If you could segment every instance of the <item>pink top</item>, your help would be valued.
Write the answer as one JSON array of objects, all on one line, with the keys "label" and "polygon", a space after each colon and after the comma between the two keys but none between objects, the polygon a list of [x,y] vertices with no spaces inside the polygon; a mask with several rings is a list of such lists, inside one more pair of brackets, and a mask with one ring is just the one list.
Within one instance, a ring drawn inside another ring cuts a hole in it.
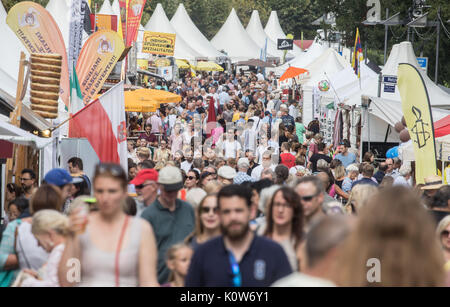
[{"label": "pink top", "polygon": [[151,133],[159,133],[160,131],[160,127],[162,127],[162,123],[161,118],[154,114],[147,120],[147,123],[149,123],[153,126],[152,127]]},{"label": "pink top", "polygon": [[333,184],[328,194],[332,197],[333,197],[333,199],[336,194],[335,187]]}]

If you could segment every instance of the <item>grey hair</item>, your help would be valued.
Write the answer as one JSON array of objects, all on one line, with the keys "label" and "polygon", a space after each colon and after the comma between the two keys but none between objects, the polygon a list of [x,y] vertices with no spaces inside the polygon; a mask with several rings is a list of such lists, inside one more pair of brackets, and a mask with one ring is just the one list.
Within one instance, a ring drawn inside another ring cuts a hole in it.
[{"label": "grey hair", "polygon": [[259,202],[258,206],[260,211],[263,212],[265,212],[265,210],[272,197],[276,191],[282,187],[283,186],[278,185],[274,185],[272,186],[271,186],[262,190],[261,190]]}]

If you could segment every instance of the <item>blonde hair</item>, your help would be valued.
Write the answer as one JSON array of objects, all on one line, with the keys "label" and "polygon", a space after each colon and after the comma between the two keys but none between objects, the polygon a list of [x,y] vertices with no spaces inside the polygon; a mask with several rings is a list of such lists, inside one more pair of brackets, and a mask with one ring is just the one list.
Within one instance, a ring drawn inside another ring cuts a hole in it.
[{"label": "blonde hair", "polygon": [[441,235],[442,231],[444,231],[450,224],[450,215],[448,215],[442,219],[439,223],[436,229],[436,234],[438,238],[439,242],[441,242]]},{"label": "blonde hair", "polygon": [[343,165],[339,165],[335,168],[334,172],[334,176],[336,180],[342,178],[346,176],[346,174],[345,169]]},{"label": "blonde hair", "polygon": [[[178,243],[173,245],[168,249],[168,250],[166,254],[166,262],[172,261],[176,259],[176,253],[180,250],[184,248],[186,248],[192,250],[192,249],[188,244],[184,243]],[[173,272],[171,271],[169,275],[168,282],[172,282],[175,280],[175,276]]]},{"label": "blonde hair", "polygon": [[373,196],[378,192],[377,188],[371,185],[365,184],[359,184],[355,186],[354,186],[352,190],[349,198],[347,204],[349,207],[353,200],[354,203],[354,208],[356,212],[357,212],[363,208],[371,198]]},{"label": "blonde hair", "polygon": [[69,235],[69,221],[68,217],[59,212],[55,210],[51,210],[45,209],[47,210],[42,210],[33,215],[32,226],[31,232],[35,235],[46,233],[53,231],[60,235],[65,236]]},{"label": "blonde hair", "polygon": [[219,191],[223,186],[224,185],[220,182],[216,180],[211,180],[211,181],[207,183],[204,187],[204,191],[208,194],[214,194],[219,192]]}]

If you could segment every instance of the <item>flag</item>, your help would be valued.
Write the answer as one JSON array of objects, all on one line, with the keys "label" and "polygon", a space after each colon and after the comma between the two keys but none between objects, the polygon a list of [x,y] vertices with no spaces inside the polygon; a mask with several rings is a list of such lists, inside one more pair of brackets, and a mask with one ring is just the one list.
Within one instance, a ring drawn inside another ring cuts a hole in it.
[{"label": "flag", "polygon": [[415,164],[416,184],[424,184],[424,178],[437,174],[435,138],[434,133],[431,109],[428,93],[422,77],[417,68],[410,64],[399,64],[398,69],[398,86],[401,98],[402,106],[402,110],[413,145],[415,158]]},{"label": "flag", "polygon": [[86,137],[99,158],[100,161],[104,163],[108,162],[120,164],[126,170],[128,169],[127,160],[127,138],[123,80],[107,92],[72,116],[72,123],[77,132],[77,137]]},{"label": "flag", "polygon": [[81,11],[83,22],[83,28],[85,32],[89,35],[92,34],[92,25],[90,17],[91,13],[90,8],[90,2],[89,4],[85,1],[87,0],[83,0],[81,8],[82,11]]},{"label": "flag", "polygon": [[142,15],[146,1],[147,0],[130,0],[127,7],[127,17],[126,21],[127,25],[126,30],[126,47],[131,46],[133,42],[137,40],[138,29],[141,21]]},{"label": "flag", "polygon": [[118,18],[116,15],[96,14],[91,14],[90,17],[91,22],[92,26],[92,32],[96,32],[102,30],[111,30],[115,32],[118,32]]},{"label": "flag", "polygon": [[[73,0],[70,10],[71,19],[70,20],[69,45],[68,56],[68,67],[72,68],[77,62],[78,57],[82,47],[82,35],[84,19],[84,16],[82,16],[82,0]],[[72,70],[70,69],[69,74],[70,80],[72,77]],[[72,92],[69,94],[72,95]]]},{"label": "flag", "polygon": [[127,9],[128,5],[126,0],[119,0],[120,16],[120,20],[122,32],[122,36],[124,41],[126,42],[126,38],[127,22]]},{"label": "flag", "polygon": [[[84,106],[81,90],[76,72],[75,66],[73,64],[73,68],[70,80],[70,87],[71,91],[70,96],[70,111],[71,117],[74,113],[75,114],[81,110],[85,105]],[[72,122],[71,120],[69,123],[69,137],[78,137],[77,134],[76,128],[73,127]]]},{"label": "flag", "polygon": [[360,68],[359,70],[360,64],[363,60],[363,54],[361,42],[360,40],[359,29],[357,28],[354,51],[352,59],[352,63],[353,71],[354,69],[356,75],[360,78]]}]

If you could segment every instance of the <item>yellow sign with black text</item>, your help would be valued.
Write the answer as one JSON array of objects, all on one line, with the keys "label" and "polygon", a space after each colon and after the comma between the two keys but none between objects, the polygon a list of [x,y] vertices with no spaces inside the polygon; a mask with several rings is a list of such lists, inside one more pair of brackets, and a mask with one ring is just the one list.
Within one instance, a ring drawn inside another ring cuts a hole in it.
[{"label": "yellow sign with black text", "polygon": [[146,53],[162,55],[173,56],[174,54],[176,34],[145,31],[143,41],[142,53]]}]

